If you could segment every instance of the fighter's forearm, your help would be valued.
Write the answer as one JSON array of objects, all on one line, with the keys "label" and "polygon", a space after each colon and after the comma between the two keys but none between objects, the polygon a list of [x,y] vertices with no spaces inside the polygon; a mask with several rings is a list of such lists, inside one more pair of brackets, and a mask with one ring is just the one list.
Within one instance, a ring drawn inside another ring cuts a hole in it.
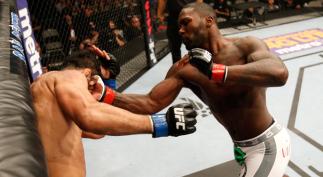
[{"label": "fighter's forearm", "polygon": [[125,94],[117,93],[114,101],[113,102],[113,106],[114,106],[125,109],[134,113],[143,114],[152,114],[159,111],[159,107],[156,102],[151,99],[150,98],[148,95],[130,94]]},{"label": "fighter's forearm", "polygon": [[147,94],[141,94],[143,95],[135,94],[126,94],[116,93],[113,103],[113,105],[130,111],[135,113],[146,114],[153,114],[160,111],[167,106],[172,103],[179,93],[183,86],[183,80],[177,77],[173,76],[166,79],[162,81],[152,88],[152,90]]},{"label": "fighter's forearm", "polygon": [[228,70],[227,77],[225,82],[228,83],[237,83],[245,85],[250,85],[264,87],[282,86],[286,83],[288,76],[288,71],[284,64],[281,61],[268,58],[269,59],[264,59],[254,62],[243,65],[238,65],[228,66]]},{"label": "fighter's forearm", "polygon": [[83,131],[92,133],[93,134],[111,135],[115,136],[135,134],[148,134],[153,132],[153,129],[150,117],[147,115],[143,115],[135,114],[130,112],[107,104],[101,103],[97,103],[89,105],[84,109],[81,118],[82,121],[78,121],[78,125]]}]

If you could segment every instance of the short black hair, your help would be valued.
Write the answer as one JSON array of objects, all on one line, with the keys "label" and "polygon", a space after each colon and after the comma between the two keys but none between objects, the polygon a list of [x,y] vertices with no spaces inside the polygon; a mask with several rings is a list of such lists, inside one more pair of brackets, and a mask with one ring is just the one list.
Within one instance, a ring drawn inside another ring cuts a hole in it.
[{"label": "short black hair", "polygon": [[209,16],[214,17],[212,18],[216,19],[216,14],[214,9],[209,4],[197,2],[192,2],[194,3],[190,3],[184,6],[183,9],[187,8],[191,8],[202,16],[204,17]]},{"label": "short black hair", "polygon": [[81,50],[83,51],[78,51],[73,53],[64,60],[63,64],[63,68],[67,68],[70,67],[78,69],[90,68],[92,71],[93,75],[99,75],[101,74],[100,69],[100,64],[95,55],[89,51],[87,50]]}]

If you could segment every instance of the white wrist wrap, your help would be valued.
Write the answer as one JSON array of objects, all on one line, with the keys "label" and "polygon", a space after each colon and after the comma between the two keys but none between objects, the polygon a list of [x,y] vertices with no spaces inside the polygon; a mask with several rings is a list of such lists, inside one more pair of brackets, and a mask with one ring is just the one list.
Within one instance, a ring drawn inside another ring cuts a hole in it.
[{"label": "white wrist wrap", "polygon": [[106,90],[105,84],[104,83],[102,79],[99,75],[97,75],[93,76],[97,78],[97,82],[102,88],[101,94],[99,100],[101,100],[104,95],[104,94]]}]

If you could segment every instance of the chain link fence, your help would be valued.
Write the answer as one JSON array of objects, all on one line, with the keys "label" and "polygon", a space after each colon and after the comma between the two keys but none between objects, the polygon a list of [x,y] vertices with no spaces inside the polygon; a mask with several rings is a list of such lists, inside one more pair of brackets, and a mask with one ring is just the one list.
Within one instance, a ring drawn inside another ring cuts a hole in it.
[{"label": "chain link fence", "polygon": [[[118,79],[121,86],[142,70],[146,69],[150,66],[147,51],[149,46],[148,41],[151,37],[153,43],[156,43],[154,35],[160,35],[155,22],[156,15],[157,1],[133,0],[49,0],[45,1],[41,0],[28,0],[29,9],[34,33],[37,43],[37,50],[40,52],[42,65],[47,70],[59,70],[65,57],[76,51],[84,49],[86,43],[90,42],[96,45],[100,48],[116,56],[121,67],[121,73]],[[152,26],[152,34],[148,34],[147,29]],[[158,61],[166,54],[157,56]],[[167,48],[167,44],[163,42],[162,48]],[[151,18],[150,24],[147,23],[147,18]],[[157,43],[160,51],[165,50],[160,48],[160,44]],[[150,6],[147,12],[147,1]],[[155,46],[153,46],[153,56],[155,51]],[[126,63],[132,63],[128,67]]]}]

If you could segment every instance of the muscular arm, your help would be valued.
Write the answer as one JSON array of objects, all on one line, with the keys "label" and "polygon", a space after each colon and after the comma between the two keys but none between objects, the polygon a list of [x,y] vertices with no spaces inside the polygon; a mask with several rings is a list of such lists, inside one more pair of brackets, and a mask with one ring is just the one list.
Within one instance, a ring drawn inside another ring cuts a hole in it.
[{"label": "muscular arm", "polygon": [[226,82],[228,82],[251,85],[256,86],[262,86],[266,87],[271,86],[281,86],[285,84],[287,80],[288,76],[288,71],[286,67],[279,57],[270,52],[266,44],[258,39],[252,37],[248,37],[242,41],[239,45],[239,47],[245,55],[246,59],[246,64],[242,65],[233,65],[228,67],[228,74]]},{"label": "muscular arm", "polygon": [[152,88],[152,90],[147,94],[122,94],[118,93],[113,104],[118,107],[128,110],[135,113],[146,114],[152,114],[157,112],[161,110],[167,106],[172,103],[179,93],[184,85],[184,81],[179,71],[184,66],[188,63],[188,57],[186,56],[183,60],[179,61],[179,62],[171,67],[168,72],[165,79]]},{"label": "muscular arm", "polygon": [[145,95],[135,94],[122,94],[118,93],[113,104],[114,105],[121,108],[128,110],[135,113],[146,114],[152,114],[157,112],[161,110],[167,106],[172,103],[172,101],[176,98],[183,86],[183,80],[177,77],[169,77],[159,83],[155,86],[153,88],[149,93]]},{"label": "muscular arm", "polygon": [[101,135],[89,132],[87,132],[83,131],[82,134],[82,138],[99,139],[102,138],[106,135]]},{"label": "muscular arm", "polygon": [[152,133],[152,128],[149,116],[147,115],[142,115],[134,114],[130,112],[112,106],[107,104],[97,102],[90,93],[87,88],[87,81],[84,76],[80,75],[75,75],[70,77],[64,81],[58,81],[55,87],[56,98],[60,107],[62,111],[66,117],[72,119],[83,131],[98,134],[107,135],[125,135],[143,133]]}]

